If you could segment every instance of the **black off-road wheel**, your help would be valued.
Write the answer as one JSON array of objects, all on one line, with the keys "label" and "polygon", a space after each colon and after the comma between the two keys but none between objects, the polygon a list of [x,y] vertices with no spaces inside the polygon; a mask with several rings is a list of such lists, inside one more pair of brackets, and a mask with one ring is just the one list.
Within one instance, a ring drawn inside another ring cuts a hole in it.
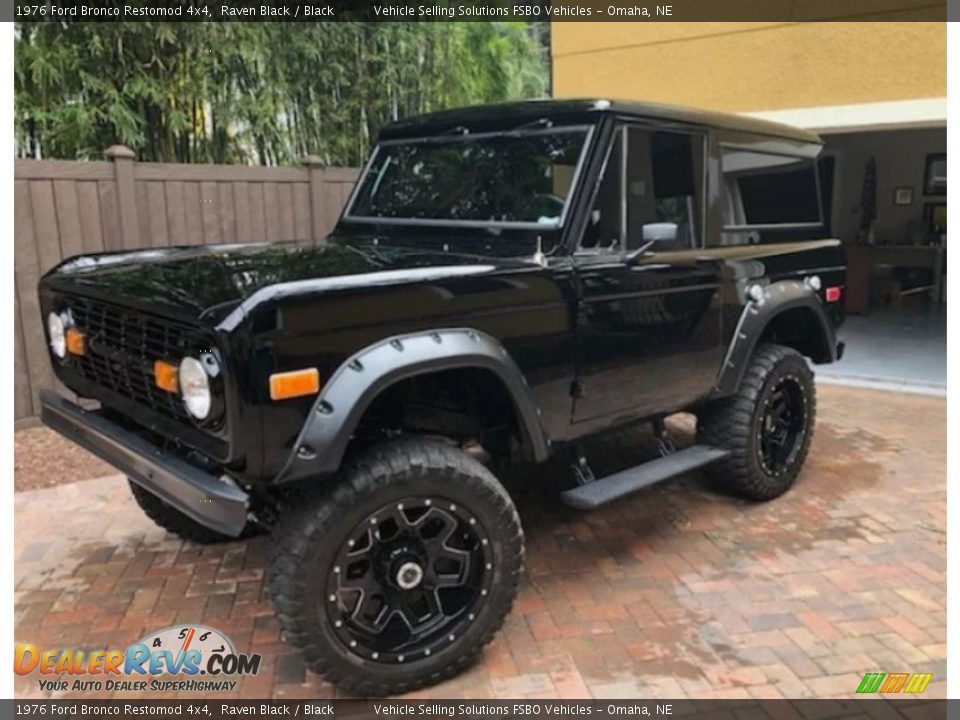
[{"label": "black off-road wheel", "polygon": [[[189,517],[156,496],[136,483],[128,479],[128,483],[134,498],[145,514],[158,526],[184,539],[200,544],[212,544],[232,541],[237,539],[208,528]],[[257,531],[249,525],[241,537],[245,537]]]},{"label": "black off-road wheel", "polygon": [[763,501],[775,498],[786,492],[794,483],[807,455],[814,430],[816,399],[813,374],[803,357],[793,349],[773,344],[763,344],[758,347],[745,373],[737,393],[704,409],[698,419],[699,442],[731,451],[726,458],[708,467],[706,473],[716,487],[748,500]]},{"label": "black off-road wheel", "polygon": [[361,696],[381,696],[405,692],[449,678],[475,662],[504,620],[516,594],[523,561],[524,541],[517,511],[503,487],[483,465],[455,447],[420,438],[406,438],[376,446],[352,462],[326,491],[315,495],[280,520],[274,532],[274,549],[270,570],[270,589],[287,641],[300,651],[310,667],[339,688]]}]

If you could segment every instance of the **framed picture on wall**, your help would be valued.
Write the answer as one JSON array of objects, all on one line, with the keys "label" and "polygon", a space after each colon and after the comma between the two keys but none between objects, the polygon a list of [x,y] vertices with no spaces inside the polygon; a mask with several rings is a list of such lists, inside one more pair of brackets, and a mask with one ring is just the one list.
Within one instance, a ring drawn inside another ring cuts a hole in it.
[{"label": "framed picture on wall", "polygon": [[901,206],[907,206],[913,203],[913,187],[898,187],[895,188],[893,201],[894,205]]},{"label": "framed picture on wall", "polygon": [[924,182],[924,195],[945,195],[947,191],[947,183],[946,154],[941,153],[937,154],[927,154],[926,159]]}]

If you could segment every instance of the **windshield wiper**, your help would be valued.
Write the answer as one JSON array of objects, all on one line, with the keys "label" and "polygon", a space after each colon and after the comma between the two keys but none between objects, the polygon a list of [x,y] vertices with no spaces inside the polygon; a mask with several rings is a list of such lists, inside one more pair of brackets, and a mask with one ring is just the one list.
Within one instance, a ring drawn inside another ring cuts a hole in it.
[{"label": "windshield wiper", "polygon": [[507,135],[520,132],[529,129],[536,129],[541,127],[548,128],[553,127],[553,122],[549,118],[543,117],[504,131],[501,134]]},{"label": "windshield wiper", "polygon": [[470,129],[463,125],[457,125],[442,131],[435,133],[439,136],[459,134],[460,135],[466,135],[470,133]]},{"label": "windshield wiper", "polygon": [[[492,136],[507,136],[520,133],[525,130],[553,127],[553,121],[545,117],[525,123],[518,126],[500,131],[485,133],[484,134]],[[458,125],[436,133],[435,132],[434,137],[453,135],[457,134],[462,135],[470,135],[470,129],[462,125]]]}]

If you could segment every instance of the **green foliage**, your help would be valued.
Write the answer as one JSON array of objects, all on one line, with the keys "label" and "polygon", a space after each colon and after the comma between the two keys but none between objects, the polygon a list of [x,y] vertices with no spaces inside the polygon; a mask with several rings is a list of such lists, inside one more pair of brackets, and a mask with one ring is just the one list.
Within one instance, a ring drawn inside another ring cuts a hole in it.
[{"label": "green foliage", "polygon": [[188,23],[164,22],[70,23],[17,23],[15,66],[15,111],[17,152],[22,157],[67,158],[100,158],[105,148],[118,142],[130,146],[143,161],[285,164],[296,163],[306,154],[318,155],[329,165],[356,165],[364,159],[379,128],[390,120],[448,107],[542,96],[547,90],[547,67],[542,26],[517,22],[303,23]]}]

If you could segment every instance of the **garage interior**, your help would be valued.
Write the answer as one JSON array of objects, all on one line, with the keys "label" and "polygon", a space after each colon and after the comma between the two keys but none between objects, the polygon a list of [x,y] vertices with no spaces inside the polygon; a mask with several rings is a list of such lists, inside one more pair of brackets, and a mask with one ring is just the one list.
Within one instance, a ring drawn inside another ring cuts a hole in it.
[{"label": "garage interior", "polygon": [[820,132],[825,142],[821,172],[824,213],[832,235],[841,239],[847,251],[846,323],[842,331],[848,351],[841,363],[818,370],[822,378],[900,384],[938,392],[946,390],[946,127],[920,128]]}]

